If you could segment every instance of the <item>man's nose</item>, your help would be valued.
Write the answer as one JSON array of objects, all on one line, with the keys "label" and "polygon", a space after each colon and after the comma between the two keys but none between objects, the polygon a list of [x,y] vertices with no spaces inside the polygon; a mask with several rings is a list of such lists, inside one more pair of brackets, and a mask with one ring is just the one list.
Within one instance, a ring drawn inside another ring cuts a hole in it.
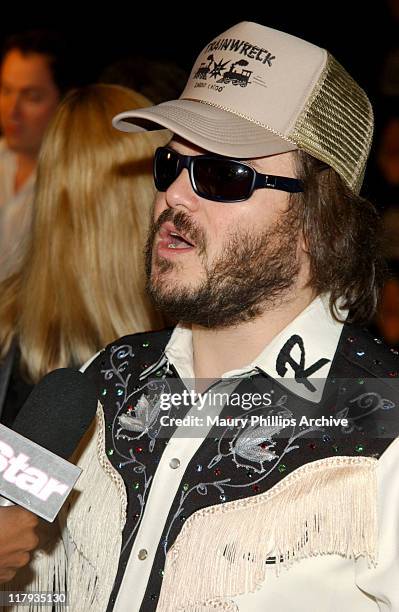
[{"label": "man's nose", "polygon": [[8,98],[6,106],[8,113],[10,119],[18,119],[21,115],[22,101],[20,95],[16,93],[12,95]]},{"label": "man's nose", "polygon": [[191,212],[193,212],[197,210],[199,206],[201,198],[195,193],[192,187],[188,171],[187,169],[183,169],[182,171],[165,192],[165,197],[167,205],[172,208],[181,209],[185,208]]}]

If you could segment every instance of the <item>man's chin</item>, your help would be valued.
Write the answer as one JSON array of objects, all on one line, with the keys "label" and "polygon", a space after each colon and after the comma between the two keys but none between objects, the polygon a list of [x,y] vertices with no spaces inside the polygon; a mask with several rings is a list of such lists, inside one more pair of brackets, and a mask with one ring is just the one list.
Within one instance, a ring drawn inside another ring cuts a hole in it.
[{"label": "man's chin", "polygon": [[35,153],[34,151],[18,138],[14,137],[5,137],[6,145],[7,143],[7,148],[11,151],[16,154],[24,154],[33,156]]},{"label": "man's chin", "polygon": [[177,295],[195,295],[197,291],[196,287],[190,284],[185,283],[181,280],[180,275],[173,274],[173,271],[167,271],[165,272],[152,275],[147,287],[149,294],[159,296],[160,301],[169,301],[170,299],[174,300]]},{"label": "man's chin", "polygon": [[151,266],[151,283],[155,285],[172,284],[172,289],[185,291],[195,291],[200,284],[206,281],[202,272],[197,265],[193,265],[183,261],[175,262],[163,257],[156,257]]},{"label": "man's chin", "polygon": [[5,141],[8,148],[12,151],[16,153],[20,153],[22,147],[21,142],[17,138],[10,136],[5,135]]}]

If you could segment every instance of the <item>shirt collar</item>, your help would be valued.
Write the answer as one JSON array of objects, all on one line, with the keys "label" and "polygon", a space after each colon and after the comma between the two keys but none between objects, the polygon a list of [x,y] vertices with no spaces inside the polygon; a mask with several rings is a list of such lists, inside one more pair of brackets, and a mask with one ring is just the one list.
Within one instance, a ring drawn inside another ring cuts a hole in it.
[{"label": "shirt collar", "polygon": [[[319,296],[274,338],[252,362],[238,369],[224,373],[220,379],[243,377],[254,371],[262,371],[275,379],[294,393],[306,399],[317,402],[321,399],[326,379],[329,373],[343,327],[343,323],[335,320],[330,313],[328,295]],[[191,327],[178,323],[165,349],[165,354],[168,360],[175,368],[182,379],[194,379],[192,339]],[[346,310],[338,309],[339,319],[345,320],[348,314]]]}]

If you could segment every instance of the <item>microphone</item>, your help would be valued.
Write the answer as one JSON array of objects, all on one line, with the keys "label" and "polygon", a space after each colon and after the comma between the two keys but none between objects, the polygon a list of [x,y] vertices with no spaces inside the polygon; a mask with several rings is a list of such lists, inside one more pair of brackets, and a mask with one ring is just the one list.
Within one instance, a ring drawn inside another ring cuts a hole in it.
[{"label": "microphone", "polygon": [[0,493],[8,499],[0,498],[0,506],[10,505],[14,502],[50,522],[54,520],[82,470],[66,460],[72,455],[95,415],[97,403],[97,393],[94,383],[82,372],[69,368],[62,368],[50,372],[35,386],[16,418],[12,430],[0,424]]}]

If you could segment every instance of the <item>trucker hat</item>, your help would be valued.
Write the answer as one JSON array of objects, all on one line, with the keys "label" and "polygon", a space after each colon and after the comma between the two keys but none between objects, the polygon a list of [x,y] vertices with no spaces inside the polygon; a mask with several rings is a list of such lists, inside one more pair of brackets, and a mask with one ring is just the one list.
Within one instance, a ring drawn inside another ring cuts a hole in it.
[{"label": "trucker hat", "polygon": [[162,103],[155,106],[120,113],[113,119],[113,125],[120,130],[130,132],[167,128],[188,141],[210,152],[240,159],[262,157],[298,149],[303,150],[333,167],[354,192],[360,191],[372,138],[373,118],[372,108],[366,94],[339,63],[326,50],[286,33],[251,22],[240,22],[207,44],[196,60],[185,88],[179,99]]}]

